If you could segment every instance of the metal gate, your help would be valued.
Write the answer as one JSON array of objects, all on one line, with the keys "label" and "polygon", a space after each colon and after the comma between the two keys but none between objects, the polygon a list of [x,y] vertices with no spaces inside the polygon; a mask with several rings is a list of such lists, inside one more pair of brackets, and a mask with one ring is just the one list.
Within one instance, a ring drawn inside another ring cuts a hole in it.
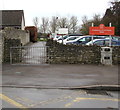
[{"label": "metal gate", "polygon": [[33,65],[46,64],[47,60],[47,56],[46,51],[48,47],[44,46],[45,47],[38,47],[34,46],[36,47],[32,46],[23,46],[19,47],[11,47],[10,50],[10,63],[13,64],[28,65]]}]

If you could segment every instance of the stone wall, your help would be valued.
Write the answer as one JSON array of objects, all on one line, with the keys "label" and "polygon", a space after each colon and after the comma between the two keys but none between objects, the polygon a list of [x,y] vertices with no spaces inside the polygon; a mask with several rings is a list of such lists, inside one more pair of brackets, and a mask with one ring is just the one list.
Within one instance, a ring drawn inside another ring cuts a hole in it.
[{"label": "stone wall", "polygon": [[10,39],[20,39],[21,40],[21,44],[24,45],[30,42],[29,32],[24,30],[20,30],[12,28],[6,28],[2,31],[5,33],[4,36],[5,38]]},{"label": "stone wall", "polygon": [[117,65],[115,64],[120,64],[120,46],[115,46],[117,47],[112,47],[113,51],[112,52],[112,56],[113,62],[112,60],[113,64]]},{"label": "stone wall", "polygon": [[[0,31],[0,62],[10,62],[10,47],[14,47],[18,46],[25,45],[28,43],[29,43],[30,39],[29,34],[30,33],[24,30],[19,30],[12,28],[5,28],[5,29]],[[17,50],[16,52],[18,52]]]},{"label": "stone wall", "polygon": [[[10,48],[12,47],[16,47],[21,46],[21,42],[20,39],[9,39],[5,38],[4,41],[4,49],[3,58],[3,62],[10,62]],[[19,55],[19,50],[16,49],[16,51],[13,51],[17,53],[16,55]],[[16,58],[17,58],[17,56],[13,57]]]},{"label": "stone wall", "polygon": [[51,40],[48,40],[46,45],[49,46],[47,49],[48,60],[47,61],[48,63],[59,64],[63,63],[66,64],[100,64],[101,54],[100,55],[101,49],[99,46],[88,46],[72,45],[66,45],[60,44]]},{"label": "stone wall", "polygon": [[[66,45],[60,44],[52,40],[48,40],[46,44],[46,45],[50,47],[47,48],[47,53],[48,57],[47,61],[48,63],[57,64],[101,64],[101,47],[99,46],[89,46],[73,45]],[[120,64],[120,46],[114,46],[116,47],[112,47],[113,52],[112,53],[112,64],[115,65]]]},{"label": "stone wall", "polygon": [[3,59],[3,51],[4,47],[3,49],[4,45],[4,40],[2,36],[2,31],[0,31],[0,65],[2,63]]}]

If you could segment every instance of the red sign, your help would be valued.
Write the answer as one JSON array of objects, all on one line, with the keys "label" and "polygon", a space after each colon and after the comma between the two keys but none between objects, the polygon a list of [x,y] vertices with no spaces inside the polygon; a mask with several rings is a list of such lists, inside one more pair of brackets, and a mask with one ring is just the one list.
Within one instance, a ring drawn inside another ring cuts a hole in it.
[{"label": "red sign", "polygon": [[90,27],[89,32],[90,35],[114,35],[114,33],[115,27],[105,27],[104,24],[100,24],[99,27]]}]

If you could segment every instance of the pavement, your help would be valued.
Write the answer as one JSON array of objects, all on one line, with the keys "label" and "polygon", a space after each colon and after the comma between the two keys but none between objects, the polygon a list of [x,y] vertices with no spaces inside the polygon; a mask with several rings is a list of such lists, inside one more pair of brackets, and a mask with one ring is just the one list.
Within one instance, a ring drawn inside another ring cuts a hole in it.
[{"label": "pavement", "polygon": [[55,89],[77,89],[81,88],[85,89],[85,88],[89,89],[94,88],[101,89],[106,89],[110,90],[110,89],[114,90],[115,89],[120,90],[119,82],[118,77],[119,71],[119,67],[114,65],[110,66],[96,65],[90,65],[64,64],[59,64],[41,65],[17,65],[3,64],[2,67],[2,87],[7,87],[26,88],[32,88]]}]

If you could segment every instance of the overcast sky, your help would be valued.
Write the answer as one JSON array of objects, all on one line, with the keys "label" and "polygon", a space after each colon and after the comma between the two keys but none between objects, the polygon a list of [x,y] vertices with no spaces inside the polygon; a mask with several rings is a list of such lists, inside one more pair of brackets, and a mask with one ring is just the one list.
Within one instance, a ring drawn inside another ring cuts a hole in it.
[{"label": "overcast sky", "polygon": [[109,2],[114,0],[0,0],[0,10],[24,10],[25,20],[26,26],[34,25],[33,24],[33,18],[35,17],[39,17],[39,20],[42,17],[47,17],[51,18],[53,16],[58,16],[58,17],[62,16],[69,17],[73,15],[78,17],[79,21],[81,22],[82,17],[86,15],[89,18],[87,19],[91,19],[94,14],[101,14],[99,15],[103,16],[107,8],[109,8],[110,4],[111,3]]}]

